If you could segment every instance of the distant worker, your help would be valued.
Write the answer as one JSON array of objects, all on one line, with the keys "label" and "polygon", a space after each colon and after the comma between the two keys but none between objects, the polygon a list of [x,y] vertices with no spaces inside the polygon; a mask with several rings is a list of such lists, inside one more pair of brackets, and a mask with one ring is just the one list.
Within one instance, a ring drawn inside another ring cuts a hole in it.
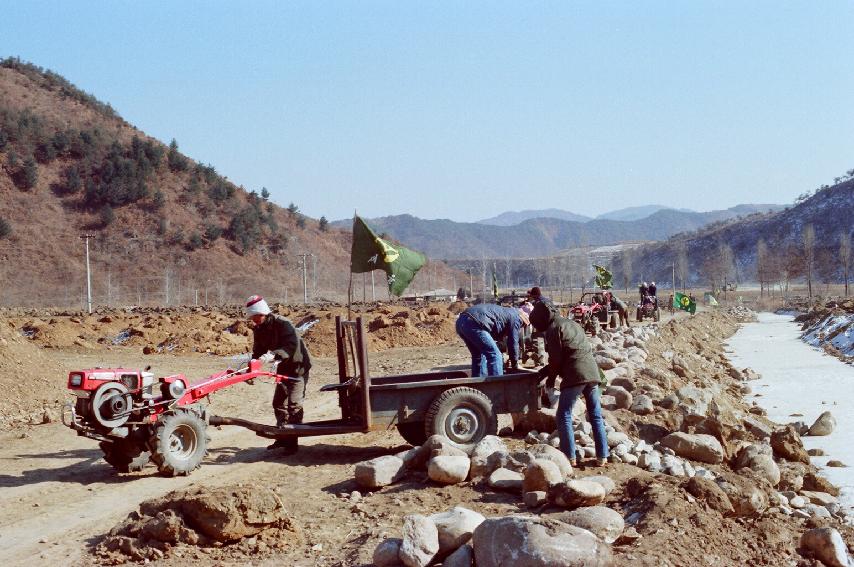
[{"label": "distant worker", "polygon": [[651,297],[656,297],[657,288],[655,283],[654,281],[649,285],[648,292]]},{"label": "distant worker", "polygon": [[471,353],[471,377],[503,375],[503,357],[497,343],[501,339],[506,341],[510,370],[518,368],[519,360],[519,338],[524,322],[527,322],[527,313],[523,322],[520,309],[488,303],[481,303],[468,308],[459,315],[456,324],[456,330]]},{"label": "distant worker", "polygon": [[573,407],[579,395],[584,395],[588,419],[592,427],[592,434],[596,448],[597,466],[604,466],[608,457],[608,446],[599,396],[600,371],[593,357],[592,348],[581,326],[569,319],[560,316],[554,308],[546,303],[541,302],[534,305],[530,320],[535,329],[545,333],[546,350],[550,361],[539,373],[547,378],[547,387],[553,388],[557,376],[561,376],[560,393],[556,415],[556,420],[560,441],[560,449],[578,466],[582,458],[577,455],[572,420]]},{"label": "distant worker", "polygon": [[536,304],[538,302],[543,301],[547,303],[551,303],[551,299],[543,295],[540,286],[533,286],[527,293],[528,299],[532,304]]},{"label": "distant worker", "polygon": [[617,311],[621,327],[622,326],[630,327],[628,312],[628,305],[614,294],[612,292],[611,297],[611,309]]},{"label": "distant worker", "polygon": [[647,282],[643,282],[639,287],[639,290],[640,300],[642,304],[646,302],[646,299],[649,294],[649,290]]},{"label": "distant worker", "polygon": [[[276,426],[280,428],[287,424],[300,424],[303,420],[303,406],[311,362],[310,355],[294,326],[288,319],[280,315],[272,313],[267,303],[261,296],[256,295],[249,298],[246,304],[246,315],[253,325],[253,343],[252,358],[266,362],[279,361],[275,373],[291,378],[276,384],[272,404],[276,420]],[[298,438],[294,436],[283,439],[277,439],[268,449],[284,449],[284,454],[290,455],[298,451]]]}]

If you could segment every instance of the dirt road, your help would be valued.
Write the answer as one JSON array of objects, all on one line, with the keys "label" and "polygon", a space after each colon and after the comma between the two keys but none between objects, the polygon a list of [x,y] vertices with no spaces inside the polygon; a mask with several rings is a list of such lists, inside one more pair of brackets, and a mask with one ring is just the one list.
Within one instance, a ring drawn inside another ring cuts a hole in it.
[{"label": "dirt road", "polygon": [[[187,478],[163,478],[151,467],[140,473],[118,476],[102,459],[96,442],[77,436],[59,423],[0,433],[0,562],[17,565],[32,562],[89,564],[95,562],[86,549],[143,501],[192,484],[218,485],[239,482],[256,481],[280,487],[291,513],[308,527],[309,541],[293,553],[308,553],[305,564],[327,564],[316,544],[328,550],[329,561],[341,557],[339,546],[346,541],[347,532],[339,528],[353,514],[345,509],[345,516],[325,523],[321,518],[342,512],[338,492],[351,492],[354,463],[392,451],[405,443],[395,431],[358,435],[311,438],[302,442],[305,447],[296,456],[277,459],[265,450],[268,441],[240,428],[228,427],[212,431],[212,446],[203,467]],[[224,367],[225,359],[210,357],[145,356],[127,350],[94,355],[52,353],[66,368],[116,365],[137,366],[152,364],[158,374],[181,372],[197,379]],[[397,349],[373,356],[371,364],[374,375],[423,370],[468,362],[465,348],[456,346]],[[272,384],[237,385],[212,399],[212,412],[222,415],[242,416],[270,423]],[[318,359],[311,375],[306,420],[334,417],[338,411],[336,394],[316,392],[322,385],[336,380],[332,359]]]}]

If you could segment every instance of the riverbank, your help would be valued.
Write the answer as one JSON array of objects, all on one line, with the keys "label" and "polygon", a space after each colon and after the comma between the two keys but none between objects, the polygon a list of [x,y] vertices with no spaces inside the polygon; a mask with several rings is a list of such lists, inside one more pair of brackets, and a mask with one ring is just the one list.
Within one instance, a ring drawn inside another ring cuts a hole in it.
[{"label": "riverbank", "polygon": [[[854,509],[854,467],[854,446],[851,442],[851,433],[854,429],[854,368],[803,341],[801,327],[791,315],[759,313],[757,322],[746,324],[727,341],[729,358],[737,367],[749,366],[762,376],[752,383],[754,393],[747,397],[766,411],[769,419],[779,423],[800,422],[810,425],[825,411],[830,411],[838,424],[829,436],[803,436],[804,447],[825,454],[812,456],[811,463],[819,467],[821,474],[841,489],[840,503],[850,515]],[[827,467],[829,461],[841,461],[847,467]]]}]

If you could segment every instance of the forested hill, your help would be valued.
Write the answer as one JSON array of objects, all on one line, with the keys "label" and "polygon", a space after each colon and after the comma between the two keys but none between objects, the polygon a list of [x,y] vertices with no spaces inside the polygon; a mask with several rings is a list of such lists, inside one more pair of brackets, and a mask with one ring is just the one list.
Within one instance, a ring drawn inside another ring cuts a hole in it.
[{"label": "forested hill", "polygon": [[347,287],[350,234],[300,214],[297,204],[284,208],[270,201],[268,191],[260,187],[249,190],[218,174],[213,165],[195,162],[182,154],[176,141],[167,146],[124,121],[109,104],[103,103],[59,75],[12,57],[0,62],[0,305],[78,305],[85,286],[84,247],[80,235],[89,233],[96,303],[192,303],[207,295],[209,301],[236,301],[252,293],[303,298],[299,254],[308,253],[310,296],[344,297]]},{"label": "forested hill", "polygon": [[[675,265],[678,282],[684,275],[689,284],[720,285],[725,279],[729,282],[761,281],[765,285],[786,285],[787,281],[811,277],[815,285],[842,281],[846,267],[846,247],[850,272],[850,240],[854,231],[854,169],[850,171],[832,186],[823,186],[810,195],[805,193],[795,205],[770,215],[757,215],[716,225],[691,233],[676,235],[667,241],[642,247],[630,261],[634,278],[642,269],[645,277],[669,282]],[[620,258],[616,258],[613,263],[621,280],[622,274]]]}]

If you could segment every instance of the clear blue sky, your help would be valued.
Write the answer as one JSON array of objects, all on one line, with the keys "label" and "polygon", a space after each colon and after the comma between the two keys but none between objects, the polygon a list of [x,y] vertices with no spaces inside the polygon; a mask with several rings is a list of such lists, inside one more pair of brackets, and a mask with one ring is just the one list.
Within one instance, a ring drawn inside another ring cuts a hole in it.
[{"label": "clear blue sky", "polygon": [[167,143],[174,137],[187,155],[208,164],[250,190],[267,187],[278,204],[296,203],[311,217],[346,218],[357,208],[365,217],[409,213],[422,217],[473,221],[508,210],[555,207],[590,215],[625,206],[659,203],[707,211],[749,201],[784,203],[854,167],[854,5],[850,2],[367,2],[170,2],[0,0],[0,56],[14,55],[56,71],[115,107],[126,120]]}]

